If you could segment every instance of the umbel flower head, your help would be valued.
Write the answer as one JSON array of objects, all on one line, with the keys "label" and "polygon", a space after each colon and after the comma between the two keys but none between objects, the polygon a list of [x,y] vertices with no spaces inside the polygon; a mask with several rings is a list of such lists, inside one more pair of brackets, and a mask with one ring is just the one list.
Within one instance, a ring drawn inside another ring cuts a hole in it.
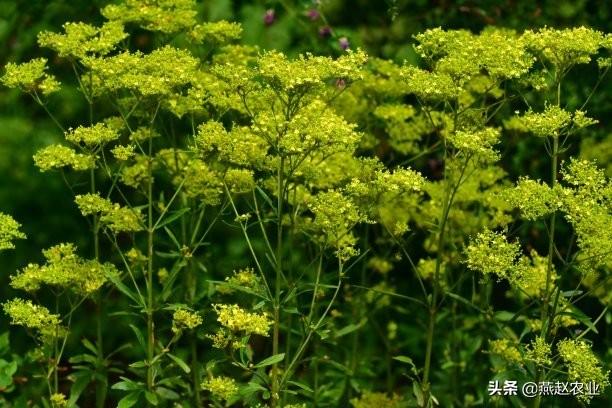
[{"label": "umbel flower head", "polygon": [[78,171],[88,170],[94,168],[95,164],[93,156],[77,153],[76,151],[69,147],[61,145],[51,145],[39,150],[33,157],[36,166],[39,167],[41,172],[68,167]]},{"label": "umbel flower head", "polygon": [[10,216],[0,212],[0,251],[8,249],[13,249],[14,245],[13,241],[16,239],[25,239],[26,235],[19,230],[21,225]]},{"label": "umbel flower head", "polygon": [[5,67],[5,73],[1,80],[4,85],[10,88],[17,88],[25,92],[32,93],[40,93],[47,95],[60,90],[60,83],[51,75],[46,73],[47,67],[47,60],[44,58],[37,58],[21,64],[17,64],[9,62]]},{"label": "umbel flower head", "polygon": [[55,393],[51,395],[50,400],[52,408],[63,408],[68,406],[68,401],[63,393]]},{"label": "umbel flower head", "polygon": [[534,220],[548,215],[558,209],[558,200],[556,192],[547,185],[542,182],[523,177],[519,179],[515,187],[506,191],[502,194],[504,199],[512,206],[519,209],[521,216],[528,220]]},{"label": "umbel flower head", "polygon": [[196,0],[125,0],[121,3],[108,5],[102,9],[102,15],[111,21],[115,21],[123,23],[134,23],[145,29],[152,31],[160,31],[164,33],[173,33],[193,27],[196,23],[195,18],[197,14],[195,8],[196,4]]},{"label": "umbel flower head", "polygon": [[46,47],[55,50],[60,57],[68,57],[83,58],[87,56],[103,56],[108,54],[114,50],[120,42],[129,35],[124,31],[122,23],[112,21],[104,24],[100,27],[96,27],[82,22],[70,23],[63,24],[64,34],[42,31],[38,36],[38,42],[41,47]]},{"label": "umbel flower head", "polygon": [[265,336],[269,336],[269,329],[272,323],[266,313],[259,314],[246,311],[235,304],[231,305],[223,304],[214,304],[213,307],[218,316],[217,319],[222,326],[233,332],[238,332],[244,335],[255,334]]},{"label": "umbel flower head", "polygon": [[531,342],[527,348],[526,355],[526,359],[532,361],[537,364],[542,365],[549,365],[552,363],[551,356],[551,345],[547,343],[544,337],[538,336]]},{"label": "umbel flower head", "polygon": [[604,35],[599,31],[582,26],[580,27],[559,30],[546,27],[533,31],[527,31],[521,36],[520,41],[526,47],[550,62],[558,69],[562,72],[577,64],[585,64],[590,62],[592,56],[598,52],[599,48],[604,45]]},{"label": "umbel flower head", "polygon": [[[581,382],[586,384],[592,382],[600,386],[600,392],[610,385],[609,378],[610,372],[603,369],[598,359],[593,352],[588,344],[584,340],[563,339],[557,345],[559,355],[564,363],[568,371],[568,380]],[[577,397],[588,403],[592,397],[584,393]]]},{"label": "umbel flower head", "polygon": [[523,359],[521,354],[518,348],[514,343],[507,339],[496,339],[489,342],[489,349],[490,353],[498,356],[505,360],[507,363],[514,364],[520,364]]},{"label": "umbel flower head", "polygon": [[[91,83],[85,84],[91,87],[95,95],[125,91],[133,92],[139,95],[150,97],[169,96],[180,92],[181,88],[191,83],[196,75],[199,61],[187,51],[169,46],[165,46],[147,54],[126,51],[112,56],[101,58],[85,58],[82,63],[91,71]],[[83,77],[82,81],[90,81],[89,75]]]},{"label": "umbel flower head", "polygon": [[116,268],[110,263],[102,264],[94,260],[86,260],[81,258],[75,253],[76,249],[73,244],[60,244],[43,251],[45,257],[47,261],[45,265],[29,264],[19,274],[11,276],[11,286],[16,289],[20,289],[30,292],[37,291],[44,285],[71,290],[78,294],[87,295],[99,289],[107,280],[108,273],[116,273]]},{"label": "umbel flower head", "polygon": [[203,319],[197,312],[193,312],[186,309],[177,309],[173,314],[173,319],[172,330],[175,334],[185,329],[190,330],[195,328],[199,326],[203,323]]},{"label": "umbel flower head", "polygon": [[465,251],[467,259],[466,261],[468,268],[482,273],[486,275],[495,275],[501,278],[508,278],[515,270],[521,251],[519,243],[509,243],[503,234],[494,232],[489,230],[485,230],[477,235],[470,243]]},{"label": "umbel flower head", "polygon": [[41,340],[44,342],[61,335],[65,329],[60,324],[60,317],[56,314],[51,314],[47,308],[34,304],[29,300],[16,298],[2,304],[5,312],[11,319],[11,324],[16,325],[20,325],[30,329],[36,330],[40,335]]},{"label": "umbel flower head", "polygon": [[75,144],[81,144],[89,148],[91,148],[111,142],[118,139],[119,135],[116,130],[104,123],[100,122],[88,127],[80,126],[73,130],[69,130],[65,135],[65,139]]},{"label": "umbel flower head", "polygon": [[507,129],[529,132],[539,137],[555,137],[560,135],[562,131],[568,127],[571,123],[572,117],[571,113],[555,105],[547,105],[543,112],[528,111],[523,116],[515,116],[506,122]]},{"label": "umbel flower head", "polygon": [[238,387],[236,384],[234,379],[229,377],[223,376],[212,376],[201,384],[202,389],[210,391],[213,396],[214,397],[221,400],[226,401],[230,399],[238,393]]},{"label": "umbel flower head", "polygon": [[144,223],[142,216],[139,211],[126,207],[121,207],[118,203],[113,203],[109,200],[101,197],[97,194],[76,195],[75,200],[81,212],[85,216],[96,214],[100,214],[100,222],[105,225],[111,230],[116,233],[121,232],[133,232],[142,230]]},{"label": "umbel flower head", "polygon": [[220,45],[230,42],[230,41],[240,39],[242,32],[242,26],[237,23],[225,21],[218,21],[216,22],[207,22],[197,25],[188,33],[190,38],[193,42],[198,44],[203,43],[207,44]]}]

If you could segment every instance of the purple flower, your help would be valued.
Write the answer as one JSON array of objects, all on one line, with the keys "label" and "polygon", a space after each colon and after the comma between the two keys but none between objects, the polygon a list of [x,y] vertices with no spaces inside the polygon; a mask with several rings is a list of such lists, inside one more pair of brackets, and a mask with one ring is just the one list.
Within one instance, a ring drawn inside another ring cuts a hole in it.
[{"label": "purple flower", "polygon": [[338,43],[341,49],[347,51],[345,50],[349,49],[350,45],[349,41],[347,37],[341,37],[340,39],[339,37]]},{"label": "purple flower", "polygon": [[263,21],[266,26],[270,26],[274,23],[276,18],[275,13],[276,12],[272,9],[268,9],[265,13],[263,19]]},{"label": "purple flower", "polygon": [[319,36],[323,38],[328,38],[332,33],[331,27],[327,26],[323,26],[319,28]]},{"label": "purple flower", "polygon": [[308,18],[312,21],[315,21],[319,19],[320,15],[319,11],[317,9],[313,8],[309,10],[308,10],[306,14]]}]

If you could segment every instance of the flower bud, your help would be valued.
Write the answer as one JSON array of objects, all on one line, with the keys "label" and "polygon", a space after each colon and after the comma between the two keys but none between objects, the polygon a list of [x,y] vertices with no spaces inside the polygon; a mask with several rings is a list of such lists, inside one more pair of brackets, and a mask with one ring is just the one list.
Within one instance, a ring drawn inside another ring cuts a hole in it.
[{"label": "flower bud", "polygon": [[263,21],[266,26],[270,26],[274,23],[276,19],[275,12],[273,9],[267,9],[265,13],[263,19]]}]

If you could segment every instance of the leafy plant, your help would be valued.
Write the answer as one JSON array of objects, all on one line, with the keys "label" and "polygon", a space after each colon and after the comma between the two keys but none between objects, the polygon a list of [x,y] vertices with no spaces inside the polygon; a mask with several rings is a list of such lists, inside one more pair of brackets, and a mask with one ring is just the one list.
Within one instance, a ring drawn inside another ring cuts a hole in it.
[{"label": "leafy plant", "polygon": [[[373,58],[339,38],[338,57],[306,54],[291,58],[280,51],[240,45],[241,25],[226,21],[202,22],[194,1],[128,0],[102,8],[104,24],[66,23],[62,32],[40,32],[38,42],[58,57],[6,65],[2,82],[29,95],[64,135],[64,142],[44,147],[32,158],[39,170],[60,176],[90,228],[91,253],[73,243],[59,243],[43,251],[44,263],[30,263],[11,276],[11,287],[29,294],[2,303],[13,325],[25,326],[35,345],[27,358],[0,359],[0,387],[9,395],[18,391],[44,406],[272,406],[465,406],[494,403],[522,404],[520,397],[490,395],[485,385],[492,380],[596,383],[602,393],[609,389],[609,373],[585,336],[599,333],[604,317],[609,318],[609,275],[612,258],[612,184],[595,162],[574,157],[575,140],[599,122],[585,111],[610,67],[611,36],[589,28],[531,30],[522,33],[490,27],[477,34],[461,30],[432,29],[415,36],[419,66]],[[505,170],[507,152],[526,143],[533,147],[532,157],[551,174],[547,183],[530,174],[511,174]],[[77,89],[88,115],[65,124],[54,112],[53,96],[67,88]],[[582,100],[565,96],[574,70],[597,69],[589,95]],[[25,238],[15,220],[0,213],[0,249],[12,249],[14,239]],[[75,74],[72,83],[61,84],[48,68],[48,61],[68,67]],[[600,301],[592,318],[580,309],[584,300]],[[20,385],[14,377],[21,369],[37,381]],[[548,398],[537,395],[532,406],[544,406]],[[577,401],[590,404],[593,395],[581,393]]]}]

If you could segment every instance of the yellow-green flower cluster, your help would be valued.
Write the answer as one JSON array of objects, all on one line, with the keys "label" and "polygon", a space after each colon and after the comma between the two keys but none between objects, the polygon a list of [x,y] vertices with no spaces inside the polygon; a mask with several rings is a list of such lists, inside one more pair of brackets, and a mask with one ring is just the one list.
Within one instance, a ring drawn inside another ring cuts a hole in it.
[{"label": "yellow-green flower cluster", "polygon": [[75,129],[68,130],[65,135],[66,140],[76,144],[82,144],[88,148],[93,148],[116,140],[120,137],[115,129],[106,125],[105,123],[100,122],[90,126],[80,126]]},{"label": "yellow-green flower cluster", "polygon": [[47,60],[44,58],[37,58],[21,64],[7,63],[5,67],[5,73],[1,79],[2,83],[9,88],[17,88],[25,92],[36,93],[41,92],[44,96],[60,90],[60,84],[53,75],[46,73],[47,67]]},{"label": "yellow-green flower cluster", "polygon": [[[286,131],[280,140],[279,147],[286,154],[304,155],[315,151],[323,155],[343,151],[353,151],[360,139],[360,135],[355,130],[355,125],[347,123],[343,118],[329,109],[323,101],[317,99],[298,112],[287,125]],[[269,139],[273,139],[276,132],[276,127],[272,118],[267,115],[261,115],[256,118],[253,128],[256,132],[263,132]]]},{"label": "yellow-green flower cluster", "polygon": [[61,393],[55,393],[50,396],[51,407],[54,408],[63,408],[68,406],[68,400],[67,400],[65,395]]},{"label": "yellow-green flower cluster", "polygon": [[150,165],[155,169],[154,162],[152,164],[148,156],[141,154],[136,154],[132,164],[128,166],[124,166],[121,172],[121,180],[124,184],[134,188],[137,188],[148,182],[148,170]]},{"label": "yellow-green flower cluster", "polygon": [[551,345],[547,343],[545,337],[538,336],[527,346],[525,358],[539,365],[548,365],[552,364],[551,353]]},{"label": "yellow-green flower cluster", "polygon": [[369,259],[367,265],[369,268],[383,275],[385,275],[393,269],[393,264],[387,259],[380,257],[376,256]]},{"label": "yellow-green flower cluster", "polygon": [[345,195],[338,191],[331,190],[317,194],[308,205],[314,215],[314,219],[312,223],[312,228],[321,235],[322,244],[339,250],[353,246],[356,241],[351,231],[357,224],[366,220],[360,212],[356,205]]},{"label": "yellow-green flower cluster", "polygon": [[237,395],[238,391],[238,387],[235,382],[235,380],[229,377],[223,376],[213,376],[208,379],[201,384],[201,387],[206,390],[210,391],[213,396],[218,399],[226,401]]},{"label": "yellow-green flower cluster", "polygon": [[102,15],[112,21],[116,21],[124,23],[133,23],[137,24],[141,27],[151,31],[160,31],[164,33],[174,33],[193,27],[196,23],[195,18],[197,14],[195,8],[196,4],[195,0],[125,0],[121,3],[108,5],[102,9]]},{"label": "yellow-green flower cluster", "polygon": [[76,249],[73,244],[59,244],[43,251],[46,261],[45,265],[29,264],[18,274],[11,277],[11,287],[31,292],[39,290],[43,285],[69,289],[79,294],[87,295],[99,289],[107,280],[108,274],[116,272],[116,268],[109,263],[102,264],[94,260],[86,260],[81,258],[75,253]]},{"label": "yellow-green flower cluster", "polygon": [[[399,235],[407,231],[410,214],[410,209],[416,205],[419,193],[422,189],[425,182],[421,174],[411,169],[398,167],[391,171],[376,169],[354,178],[348,183],[344,189],[364,215],[364,222],[380,222],[394,234]],[[379,163],[375,163],[375,167],[379,167]]]},{"label": "yellow-green flower cluster", "polygon": [[533,57],[527,53],[523,44],[518,41],[518,37],[514,31],[495,28],[490,28],[477,35],[471,33],[465,30],[452,30],[446,31],[439,28],[427,30],[415,37],[419,43],[416,47],[418,53],[429,62],[434,64],[436,72],[447,74],[455,80],[465,81],[479,74],[484,71],[496,80],[520,77],[528,71],[533,63]]},{"label": "yellow-green flower cluster", "polygon": [[405,406],[405,401],[404,403],[403,398],[395,394],[388,396],[387,394],[380,392],[375,392],[365,391],[359,398],[355,398],[351,399],[351,403],[354,408],[373,408],[371,407],[400,408]]},{"label": "yellow-green flower cluster", "polygon": [[[609,378],[610,373],[602,368],[600,362],[587,343],[583,340],[563,339],[557,345],[558,352],[568,371],[568,380],[586,383],[593,382],[599,385],[599,389],[603,394],[603,390],[610,385]],[[587,403],[593,397],[584,393],[577,397]]]},{"label": "yellow-green flower cluster", "polygon": [[133,145],[116,145],[111,151],[111,152],[116,159],[120,161],[127,161],[133,157],[134,157],[135,153],[135,146]]},{"label": "yellow-green flower cluster", "polygon": [[506,339],[496,339],[489,342],[489,349],[490,353],[498,356],[502,358],[508,362],[514,364],[521,364],[523,360],[520,352],[518,348],[510,340]]},{"label": "yellow-green flower cluster", "polygon": [[121,207],[118,203],[113,203],[109,200],[101,197],[97,194],[76,195],[75,200],[82,214],[86,216],[96,214],[100,214],[100,222],[106,225],[114,232],[133,232],[142,230],[144,223],[142,216],[139,211],[126,207]]},{"label": "yellow-green flower cluster", "polygon": [[201,153],[216,152],[221,160],[240,166],[252,166],[256,168],[261,167],[266,160],[268,148],[267,142],[248,128],[244,127],[235,127],[228,133],[220,122],[210,121],[199,126],[195,140],[197,149]]},{"label": "yellow-green flower cluster", "polygon": [[600,122],[596,119],[592,118],[586,116],[586,112],[585,112],[581,110],[576,110],[573,115],[572,122],[573,120],[573,125],[577,127],[579,129],[594,125]]},{"label": "yellow-green flower cluster", "polygon": [[[422,279],[432,281],[435,279],[436,267],[437,262],[435,258],[427,258],[423,259],[420,259],[416,266],[416,271]],[[447,265],[447,261],[442,261],[440,265],[440,269],[438,279],[438,284],[443,291],[448,289],[448,283],[446,278],[446,274],[443,273]]]},{"label": "yellow-green flower cluster", "polygon": [[195,312],[185,309],[177,309],[173,314],[173,319],[172,330],[174,333],[178,333],[184,329],[191,330],[199,326],[203,323],[203,320],[199,313]]},{"label": "yellow-green flower cluster", "polygon": [[157,130],[151,127],[147,126],[141,126],[131,132],[129,136],[129,141],[136,143],[142,143],[147,141],[153,138],[160,137],[160,135]]},{"label": "yellow-green flower cluster", "polygon": [[239,23],[235,23],[222,20],[223,21],[212,22],[208,22],[196,25],[189,33],[190,39],[195,43],[200,44],[202,43],[216,45],[224,44],[234,40],[240,39],[242,32],[242,27]]},{"label": "yellow-green flower cluster", "polygon": [[20,231],[21,225],[10,216],[0,212],[0,251],[8,249],[12,249],[15,247],[13,241],[16,239],[25,239],[26,235]]},{"label": "yellow-green flower cluster", "polygon": [[[167,96],[179,92],[179,88],[186,86],[190,83],[200,62],[187,51],[168,46],[164,46],[147,54],[125,52],[105,58],[87,58],[83,62],[92,72],[91,85],[95,94],[100,94],[125,90],[132,91],[144,96]],[[85,76],[83,80],[89,80]]]},{"label": "yellow-green flower cluster", "polygon": [[508,278],[516,268],[517,262],[520,256],[521,252],[519,243],[509,243],[503,234],[495,232],[489,230],[485,230],[477,235],[470,243],[465,251],[467,259],[466,262],[469,269],[483,273],[485,275],[495,275],[499,278]]},{"label": "yellow-green flower cluster", "polygon": [[[579,189],[585,199],[587,195],[597,199],[603,199],[605,195],[611,192],[610,188],[610,184],[605,175],[602,169],[598,168],[595,162],[585,160],[573,159],[560,170],[563,176],[563,181],[573,187]],[[607,199],[610,199],[608,195]]]},{"label": "yellow-green flower cluster", "polygon": [[575,159],[562,168],[563,180],[568,186],[560,190],[560,194],[566,219],[573,227],[577,237],[576,241],[580,251],[578,255],[579,269],[585,272],[594,272],[599,268],[608,268],[612,266],[612,205],[610,197],[612,197],[612,182],[605,177],[602,170],[597,168],[593,162]]},{"label": "yellow-green flower cluster", "polygon": [[447,136],[448,141],[456,148],[485,162],[495,162],[499,157],[498,152],[493,149],[493,146],[499,142],[500,134],[500,129],[487,127],[482,129],[470,131],[459,130]]},{"label": "yellow-green flower cluster", "polygon": [[224,181],[228,187],[230,191],[237,193],[241,193],[248,192],[252,191],[255,187],[254,174],[252,170],[242,169],[228,169],[224,176]]},{"label": "yellow-green flower cluster", "polygon": [[74,150],[66,146],[60,145],[51,145],[39,150],[33,157],[36,166],[39,167],[42,172],[54,169],[58,169],[68,167],[78,171],[88,170],[94,168],[95,164],[94,157],[89,155],[78,153]]},{"label": "yellow-green flower cluster", "polygon": [[581,26],[581,27],[562,29],[554,29],[546,27],[535,31],[526,31],[521,37],[521,42],[529,49],[534,51],[557,67],[562,73],[573,65],[590,63],[592,55],[597,53],[599,49],[603,44],[604,37],[601,32]]},{"label": "yellow-green flower cluster", "polygon": [[528,111],[523,116],[516,116],[505,122],[505,127],[510,130],[529,132],[539,137],[558,137],[566,127],[571,124],[572,114],[557,106],[553,105],[548,105],[543,112]]},{"label": "yellow-green flower cluster", "polygon": [[[513,272],[508,278],[512,284],[517,286],[524,294],[535,298],[540,296],[546,289],[546,284],[548,272],[548,262],[547,258],[537,254],[535,250],[532,250],[529,257],[525,256],[521,257]],[[555,282],[557,277],[553,264],[550,273],[550,282]]]},{"label": "yellow-green flower cluster", "polygon": [[203,161],[198,159],[191,159],[182,171],[182,176],[179,175],[174,184],[180,183],[181,177],[184,177],[184,191],[187,196],[200,199],[204,203],[210,205],[215,205],[219,204],[223,193],[222,184],[219,174]]},{"label": "yellow-green flower cluster", "polygon": [[221,195],[223,194],[223,185],[220,174],[204,161],[193,157],[186,152],[176,149],[162,149],[157,153],[156,158],[157,162],[163,165],[172,177],[172,182],[177,187],[182,184],[182,191],[189,197],[200,199],[204,203],[210,205],[215,205],[219,204]]},{"label": "yellow-green flower cluster", "polygon": [[231,305],[225,304],[214,304],[213,307],[218,316],[217,319],[222,326],[233,332],[238,332],[245,335],[256,334],[264,336],[268,336],[268,334],[271,323],[268,316],[265,312],[260,314],[247,312],[235,304]]},{"label": "yellow-green flower cluster", "polygon": [[47,308],[34,304],[29,300],[25,300],[18,298],[3,303],[4,312],[11,318],[11,324],[16,325],[20,325],[39,332],[43,341],[49,340],[61,334],[64,330],[60,324],[60,317],[56,314],[51,314]]},{"label": "yellow-green flower cluster", "polygon": [[513,208],[518,208],[522,217],[529,220],[534,220],[548,215],[558,209],[558,201],[556,192],[543,182],[530,179],[526,177],[522,177],[517,183],[515,187],[504,192],[503,197]]},{"label": "yellow-green flower cluster", "polygon": [[401,72],[401,79],[405,81],[410,92],[427,101],[436,101],[453,100],[457,98],[463,89],[455,83],[450,75],[443,73],[431,72],[412,66],[407,66]]},{"label": "yellow-green flower cluster", "polygon": [[418,143],[423,135],[431,131],[431,122],[423,115],[418,114],[415,108],[409,105],[395,104],[381,104],[375,108],[373,114],[383,122],[385,131],[388,135],[388,142],[398,153],[405,154],[416,153],[419,149]]},{"label": "yellow-green flower cluster", "polygon": [[116,22],[107,22],[100,27],[96,27],[82,22],[75,22],[63,24],[64,34],[42,31],[38,36],[38,42],[40,46],[50,48],[56,51],[60,57],[66,57],[70,56],[78,58],[83,58],[87,56],[103,56],[108,54],[115,49],[117,45],[129,35],[124,31],[122,23]]},{"label": "yellow-green flower cluster", "polygon": [[245,268],[238,271],[233,271],[231,278],[226,276],[225,281],[229,286],[223,287],[223,292],[228,293],[232,291],[232,287],[237,287],[246,288],[257,292],[262,289],[262,284],[261,279],[255,272],[253,268]]},{"label": "yellow-green flower cluster", "polygon": [[341,78],[347,81],[361,79],[361,70],[367,59],[367,55],[361,50],[348,52],[336,60],[329,57],[315,56],[309,54],[301,55],[296,59],[290,60],[283,54],[277,51],[266,52],[257,60],[257,73],[272,87],[285,92],[302,92],[316,86],[324,85],[328,80]]}]

